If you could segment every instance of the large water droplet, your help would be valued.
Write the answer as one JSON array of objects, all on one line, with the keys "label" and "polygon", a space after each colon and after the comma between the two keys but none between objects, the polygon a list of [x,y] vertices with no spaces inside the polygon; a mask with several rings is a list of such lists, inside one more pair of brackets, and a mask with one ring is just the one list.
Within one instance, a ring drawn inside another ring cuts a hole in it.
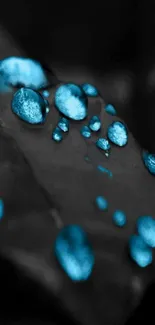
[{"label": "large water droplet", "polygon": [[111,147],[109,141],[107,139],[103,138],[99,138],[96,142],[96,146],[100,149],[106,152],[108,152],[109,151]]},{"label": "large water droplet", "polygon": [[46,86],[48,83],[47,79],[42,67],[39,62],[36,61],[31,59],[18,57],[9,57],[0,61],[0,75],[3,77],[6,84],[11,85],[16,87],[20,85],[27,87],[29,87],[35,89],[39,89]]},{"label": "large water droplet", "polygon": [[0,218],[1,220],[4,214],[4,204],[2,199],[0,197]]},{"label": "large water droplet", "polygon": [[120,122],[116,121],[118,122],[113,122],[108,128],[108,130],[107,135],[110,141],[116,145],[121,147],[126,145],[128,141],[128,132],[125,126],[122,122]]},{"label": "large water droplet", "polygon": [[53,131],[52,135],[52,139],[57,142],[61,142],[63,138],[62,135],[62,133],[59,127],[56,127]]},{"label": "large water droplet", "polygon": [[152,263],[153,258],[152,255],[152,250],[144,241],[141,236],[137,235],[133,235],[130,237],[129,244],[129,251],[132,259],[141,267],[145,267]]},{"label": "large water droplet", "polygon": [[155,247],[155,220],[150,216],[143,216],[138,218],[137,225],[138,231],[141,237],[142,237],[146,244],[152,247]]},{"label": "large water droplet", "polygon": [[55,105],[59,111],[67,117],[74,120],[83,120],[87,115],[87,103],[88,103],[86,95],[80,87],[74,84],[64,84],[59,87],[56,91],[55,96]]},{"label": "large water droplet", "polygon": [[46,117],[46,105],[45,101],[39,93],[31,89],[27,88],[21,88],[14,94],[12,102],[12,111],[20,118],[26,122],[32,124],[39,124],[44,122]]},{"label": "large water droplet", "polygon": [[88,126],[84,126],[80,129],[82,130],[80,131],[82,136],[86,138],[90,138],[91,136],[91,132]]},{"label": "large water droplet", "polygon": [[113,215],[113,220],[116,226],[121,227],[123,227],[126,223],[126,216],[124,212],[120,210],[116,210]]},{"label": "large water droplet", "polygon": [[94,264],[94,255],[90,244],[88,240],[85,232],[80,226],[76,225],[68,225],[61,230],[56,239],[55,244],[55,253],[58,260],[61,266],[70,278],[74,281],[84,281],[88,279],[92,272]]},{"label": "large water droplet", "polygon": [[117,114],[116,111],[116,110],[113,105],[109,104],[105,106],[105,111],[109,114],[113,116],[115,116]]},{"label": "large water droplet", "polygon": [[63,119],[62,117],[58,123],[58,127],[64,132],[68,132],[69,130],[69,121],[65,118],[63,116]]},{"label": "large water droplet", "polygon": [[100,165],[98,165],[97,169],[103,173],[107,173],[110,178],[112,178],[113,175],[111,171]]},{"label": "large water droplet", "polygon": [[100,130],[101,126],[101,122],[98,116],[93,116],[90,121],[89,123],[89,127],[92,131],[96,132]]},{"label": "large water droplet", "polygon": [[98,90],[92,85],[88,83],[84,83],[86,84],[82,84],[81,86],[83,90],[87,96],[94,97],[98,96]]},{"label": "large water droplet", "polygon": [[151,174],[155,175],[155,154],[150,154],[146,152],[143,152],[143,160],[146,167]]},{"label": "large water droplet", "polygon": [[99,209],[104,211],[105,210],[108,208],[108,203],[106,199],[102,196],[98,196],[96,199],[96,204]]}]

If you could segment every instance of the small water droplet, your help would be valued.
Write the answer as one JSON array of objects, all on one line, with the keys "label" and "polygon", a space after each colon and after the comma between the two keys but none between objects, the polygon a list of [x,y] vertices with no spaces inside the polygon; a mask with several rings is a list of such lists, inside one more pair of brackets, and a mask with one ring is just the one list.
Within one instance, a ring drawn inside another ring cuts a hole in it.
[{"label": "small water droplet", "polygon": [[84,83],[86,84],[82,84],[81,86],[83,90],[87,96],[94,97],[98,96],[98,90],[92,85],[88,83]]},{"label": "small water droplet", "polygon": [[4,214],[4,204],[2,199],[0,197],[0,218],[1,220]]},{"label": "small water droplet", "polygon": [[67,117],[74,120],[83,120],[87,115],[87,107],[88,101],[86,96],[82,89],[78,86],[74,84],[64,84],[59,87],[56,91],[55,96],[55,105],[58,110]]},{"label": "small water droplet", "polygon": [[142,216],[138,218],[137,225],[139,235],[141,236],[147,245],[151,247],[155,247],[155,220],[150,216]]},{"label": "small water droplet", "polygon": [[96,132],[100,130],[101,126],[101,122],[98,116],[93,116],[90,121],[89,123],[89,127],[92,131]]},{"label": "small water droplet", "polygon": [[131,258],[141,267],[145,267],[152,263],[153,258],[152,254],[152,250],[144,241],[141,236],[137,235],[133,235],[130,237],[129,244],[129,250]]},{"label": "small water droplet", "polygon": [[47,96],[48,98],[50,94],[48,90],[44,90],[42,93],[43,96],[47,98]]},{"label": "small water droplet", "polygon": [[103,210],[107,210],[108,206],[108,203],[106,199],[102,196],[98,196],[96,199],[96,204],[99,209],[105,211]]},{"label": "small water droplet", "polygon": [[117,115],[116,110],[113,105],[109,104],[105,106],[105,111],[109,114],[113,116]]},{"label": "small water droplet", "polygon": [[81,135],[86,138],[90,138],[91,136],[91,132],[88,126],[83,126],[81,129]]},{"label": "small water droplet", "polygon": [[121,227],[123,227],[126,223],[126,216],[124,212],[120,210],[116,210],[113,215],[113,220],[116,226]]},{"label": "small water droplet", "polygon": [[63,119],[62,117],[58,123],[58,127],[64,132],[68,132],[69,130],[69,121],[65,118],[63,116]]},{"label": "small water droplet", "polygon": [[96,168],[103,173],[107,173],[110,178],[112,178],[113,175],[111,171],[110,171],[104,167],[100,165]]},{"label": "small water droplet", "polygon": [[90,276],[92,272],[95,260],[91,245],[88,240],[85,232],[80,226],[76,225],[68,225],[61,229],[56,239],[55,244],[55,254],[61,266],[68,276],[74,281],[83,281],[87,280]]},{"label": "small water droplet", "polygon": [[147,152],[143,152],[143,156],[142,154],[144,165],[145,163],[145,166],[151,174],[155,175],[155,154],[150,154]]},{"label": "small water droplet", "polygon": [[44,100],[42,96],[37,92],[31,89],[27,88],[21,88],[14,94],[12,102],[12,111],[21,119],[28,123],[33,124],[39,124],[45,122],[46,114],[46,105]]},{"label": "small water droplet", "polygon": [[61,130],[57,127],[53,130],[52,137],[52,139],[57,142],[61,142],[62,140],[63,139]]},{"label": "small water droplet", "polygon": [[105,154],[108,158],[109,154],[108,151],[109,151],[111,147],[109,141],[107,139],[103,138],[99,138],[96,142],[96,146],[100,149],[104,151],[105,151]]},{"label": "small water droplet", "polygon": [[118,122],[113,122],[108,128],[108,130],[107,135],[110,141],[116,145],[121,147],[126,145],[128,141],[128,134],[127,130],[125,126],[122,122],[120,122],[116,121]]}]

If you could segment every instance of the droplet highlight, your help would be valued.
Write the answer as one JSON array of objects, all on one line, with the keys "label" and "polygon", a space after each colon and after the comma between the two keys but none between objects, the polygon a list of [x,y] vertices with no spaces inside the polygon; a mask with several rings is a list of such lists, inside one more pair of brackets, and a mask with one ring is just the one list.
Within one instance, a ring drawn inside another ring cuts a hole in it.
[{"label": "droplet highlight", "polygon": [[103,211],[107,210],[108,206],[108,203],[106,199],[102,196],[98,196],[97,198],[96,196],[96,204],[98,208],[99,209]]},{"label": "droplet highlight", "polygon": [[96,142],[96,146],[100,149],[104,151],[108,154],[108,150],[109,151],[111,147],[109,141],[107,139],[103,138],[99,138]]},{"label": "droplet highlight", "polygon": [[58,123],[58,127],[64,132],[68,132],[69,130],[69,121],[65,118],[63,116],[63,119],[62,117]]},{"label": "droplet highlight", "polygon": [[90,120],[89,124],[89,128],[94,132],[96,132],[100,130],[101,126],[101,122],[99,117],[97,116],[93,116]]},{"label": "droplet highlight", "polygon": [[91,136],[91,132],[88,126],[84,126],[80,129],[82,130],[80,131],[82,136],[85,138],[90,138]]},{"label": "droplet highlight", "polygon": [[155,220],[150,216],[142,216],[138,218],[137,223],[137,227],[139,235],[141,236],[147,245],[154,248],[155,246]]},{"label": "droplet highlight", "polygon": [[57,127],[53,130],[52,135],[52,139],[56,142],[61,142],[63,138],[61,130]]},{"label": "droplet highlight", "polygon": [[105,109],[106,113],[110,114],[108,115],[116,116],[117,115],[116,110],[113,105],[109,104],[105,106]]},{"label": "droplet highlight", "polygon": [[133,235],[130,237],[129,244],[129,250],[131,258],[141,267],[143,268],[149,266],[147,265],[151,264],[153,259],[152,250],[144,241],[142,237],[138,235]]},{"label": "droplet highlight", "polygon": [[55,105],[59,112],[71,119],[79,121],[84,119],[87,115],[87,107],[88,101],[86,96],[82,89],[78,86],[74,84],[64,84],[59,87],[56,91],[55,96]]},{"label": "droplet highlight", "polygon": [[82,84],[81,86],[86,95],[90,97],[97,97],[98,95],[98,91],[96,87],[88,83],[84,83],[86,84]]},{"label": "droplet highlight", "polygon": [[0,197],[0,219],[2,219],[4,215],[4,204],[2,199]]},{"label": "droplet highlight", "polygon": [[89,242],[86,234],[84,230],[80,226],[76,225],[69,225],[62,228],[56,239],[54,248],[56,257],[61,266],[66,273],[72,281],[86,281],[90,276],[92,272],[95,260],[92,248]]},{"label": "droplet highlight", "polygon": [[143,152],[143,156],[142,154],[144,164],[145,166],[152,175],[155,175],[155,154],[150,154],[147,152]]},{"label": "droplet highlight", "polygon": [[97,168],[100,172],[108,174],[108,175],[111,179],[113,176],[112,172],[106,168],[100,165],[98,165]]},{"label": "droplet highlight", "polygon": [[116,226],[120,227],[124,227],[126,223],[127,219],[125,214],[124,212],[120,210],[116,210],[113,215],[113,221]]},{"label": "droplet highlight", "polygon": [[113,122],[108,128],[107,135],[109,140],[116,145],[122,147],[126,145],[128,141],[128,132],[125,125],[121,122]]}]

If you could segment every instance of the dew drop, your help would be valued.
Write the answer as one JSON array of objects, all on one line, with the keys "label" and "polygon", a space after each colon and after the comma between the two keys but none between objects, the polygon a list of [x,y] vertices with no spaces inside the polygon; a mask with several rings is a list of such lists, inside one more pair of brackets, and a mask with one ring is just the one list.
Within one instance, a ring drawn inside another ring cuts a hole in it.
[{"label": "dew drop", "polygon": [[14,94],[12,102],[12,111],[21,119],[30,124],[39,124],[44,122],[46,117],[46,105],[44,100],[41,95],[37,92],[31,89],[27,88],[21,88]]},{"label": "dew drop", "polygon": [[153,258],[152,254],[152,250],[144,241],[141,236],[137,235],[133,235],[130,237],[129,244],[129,250],[131,258],[141,267],[145,267],[152,263]]},{"label": "dew drop", "polygon": [[63,116],[63,119],[62,117],[58,123],[58,127],[64,132],[68,132],[69,130],[69,121],[65,118]]},{"label": "dew drop", "polygon": [[46,98],[50,97],[48,96],[50,95],[48,90],[44,90],[42,93],[42,95]]},{"label": "dew drop", "polygon": [[107,173],[110,178],[114,177],[113,176],[112,172],[107,169],[104,167],[100,165],[98,165],[97,169],[103,173]]},{"label": "dew drop", "polygon": [[105,106],[105,110],[108,114],[113,116],[117,115],[116,110],[113,105],[109,104]]},{"label": "dew drop", "polygon": [[107,139],[103,138],[99,138],[96,142],[96,146],[100,149],[104,151],[105,151],[106,156],[109,156],[108,150],[109,151],[111,147],[109,141]]},{"label": "dew drop", "polygon": [[113,122],[108,128],[108,130],[107,135],[110,141],[116,145],[121,147],[126,145],[128,141],[128,134],[127,130],[125,126],[122,122],[120,122],[116,121],[118,122]]},{"label": "dew drop", "polygon": [[116,210],[113,215],[113,220],[116,226],[121,227],[123,227],[126,223],[126,216],[124,212],[120,210]]},{"label": "dew drop", "polygon": [[98,116],[93,116],[90,121],[89,123],[89,127],[92,131],[96,132],[100,130],[101,126],[101,122]]},{"label": "dew drop", "polygon": [[155,154],[150,154],[146,152],[143,152],[143,155],[142,155],[145,166],[151,174],[155,175]]},{"label": "dew drop", "polygon": [[46,76],[42,67],[39,62],[36,61],[28,58],[16,57],[9,57],[0,61],[0,74],[4,79],[7,85],[11,85],[15,87],[17,87],[20,85],[27,87],[29,87],[35,89],[39,89],[43,87],[47,86],[48,82]]},{"label": "dew drop", "polygon": [[86,234],[84,230],[80,226],[76,225],[68,225],[61,229],[56,239],[54,248],[57,259],[63,269],[70,278],[74,281],[83,281],[87,280],[90,276],[92,272],[95,260],[92,248],[89,242]]},{"label": "dew drop", "polygon": [[1,220],[4,214],[4,204],[2,199],[0,197],[0,218]]},{"label": "dew drop", "polygon": [[84,83],[86,84],[82,84],[81,86],[86,95],[90,97],[97,97],[98,95],[98,90],[92,85],[88,83]]},{"label": "dew drop", "polygon": [[53,131],[52,135],[52,139],[57,142],[61,142],[63,138],[62,135],[62,133],[59,127],[56,127]]},{"label": "dew drop", "polygon": [[83,120],[87,115],[87,107],[88,101],[86,96],[82,89],[78,86],[74,84],[64,84],[59,87],[56,91],[55,96],[55,105],[58,110],[67,117],[74,120]]},{"label": "dew drop", "polygon": [[86,138],[90,138],[91,136],[91,132],[88,126],[83,126],[81,129],[81,135]]},{"label": "dew drop", "polygon": [[138,218],[137,225],[139,235],[141,236],[147,245],[154,248],[155,246],[155,220],[150,216],[142,216]]},{"label": "dew drop", "polygon": [[96,204],[99,209],[105,211],[103,210],[107,210],[108,206],[108,203],[106,199],[102,196],[98,196],[96,199]]}]

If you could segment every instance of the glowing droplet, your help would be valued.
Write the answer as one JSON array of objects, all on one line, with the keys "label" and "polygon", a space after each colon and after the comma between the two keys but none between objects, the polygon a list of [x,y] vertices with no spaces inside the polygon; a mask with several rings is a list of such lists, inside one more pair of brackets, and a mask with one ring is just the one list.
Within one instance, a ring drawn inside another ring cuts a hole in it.
[{"label": "glowing droplet", "polygon": [[152,255],[152,250],[144,241],[141,236],[137,235],[133,235],[130,237],[129,244],[129,251],[132,259],[141,267],[145,267],[152,263],[153,258]]},{"label": "glowing droplet", "polygon": [[96,143],[96,146],[100,149],[106,152],[110,150],[111,147],[109,141],[107,139],[103,138],[99,138]]},{"label": "glowing droplet", "polygon": [[107,173],[110,178],[112,178],[113,175],[111,171],[110,171],[104,167],[100,165],[96,168],[103,173]]},{"label": "glowing droplet", "polygon": [[80,87],[74,84],[64,84],[59,87],[56,91],[55,96],[55,105],[58,110],[67,117],[74,120],[83,120],[87,115],[87,103],[88,103],[86,95]]},{"label": "glowing droplet", "polygon": [[2,199],[0,199],[0,219],[3,217],[4,213],[4,204]]},{"label": "glowing droplet", "polygon": [[106,199],[102,196],[98,196],[96,199],[96,204],[99,209],[104,211],[105,210],[108,208],[108,203]]},{"label": "glowing droplet", "polygon": [[113,116],[117,115],[116,111],[113,105],[109,104],[105,106],[105,111],[109,114]]},{"label": "glowing droplet", "polygon": [[151,247],[155,247],[155,220],[150,216],[143,216],[138,218],[137,225],[139,235],[141,236],[147,245]]},{"label": "glowing droplet", "polygon": [[143,152],[143,160],[146,167],[151,174],[155,175],[155,154],[150,154],[146,152]]},{"label": "glowing droplet", "polygon": [[62,117],[58,123],[58,127],[64,132],[68,132],[69,130],[69,121],[65,118],[63,116],[63,119]]},{"label": "glowing droplet", "polygon": [[53,131],[52,135],[52,139],[57,142],[61,142],[63,138],[62,135],[62,133],[59,127],[56,127]]},{"label": "glowing droplet", "polygon": [[28,123],[33,124],[39,124],[44,122],[46,117],[46,107],[45,102],[41,95],[37,92],[31,89],[27,88],[21,88],[14,94],[12,102],[12,111],[21,119]]},{"label": "glowing droplet", "polygon": [[96,132],[99,131],[100,127],[101,129],[101,122],[98,116],[93,116],[90,121],[89,123],[89,127],[92,131]]},{"label": "glowing droplet", "polygon": [[88,126],[83,126],[81,129],[81,135],[86,138],[90,138],[91,136],[91,132]]},{"label": "glowing droplet", "polygon": [[88,240],[85,232],[80,226],[76,225],[70,225],[63,228],[58,235],[55,242],[55,254],[62,268],[73,281],[83,281],[87,280],[90,276],[92,272],[94,264],[94,255],[90,244]]},{"label": "glowing droplet", "polygon": [[83,90],[87,96],[94,97],[98,96],[98,90],[93,85],[86,83],[84,84],[81,85],[81,86]]},{"label": "glowing droplet", "polygon": [[126,216],[124,212],[120,210],[116,210],[113,215],[113,220],[116,226],[123,227],[126,223]]},{"label": "glowing droplet", "polygon": [[31,59],[18,57],[9,57],[2,60],[0,62],[0,75],[3,77],[6,84],[18,87],[19,85],[32,88],[35,89],[39,89],[46,86],[48,83],[47,79],[42,67],[39,62],[36,61]]},{"label": "glowing droplet", "polygon": [[125,126],[122,122],[120,122],[116,121],[118,122],[113,122],[108,128],[108,130],[107,135],[110,141],[116,145],[121,147],[126,145],[128,141],[128,134],[127,130]]},{"label": "glowing droplet", "polygon": [[48,90],[44,90],[42,93],[43,96],[47,98],[47,96],[48,98],[50,94]]}]

